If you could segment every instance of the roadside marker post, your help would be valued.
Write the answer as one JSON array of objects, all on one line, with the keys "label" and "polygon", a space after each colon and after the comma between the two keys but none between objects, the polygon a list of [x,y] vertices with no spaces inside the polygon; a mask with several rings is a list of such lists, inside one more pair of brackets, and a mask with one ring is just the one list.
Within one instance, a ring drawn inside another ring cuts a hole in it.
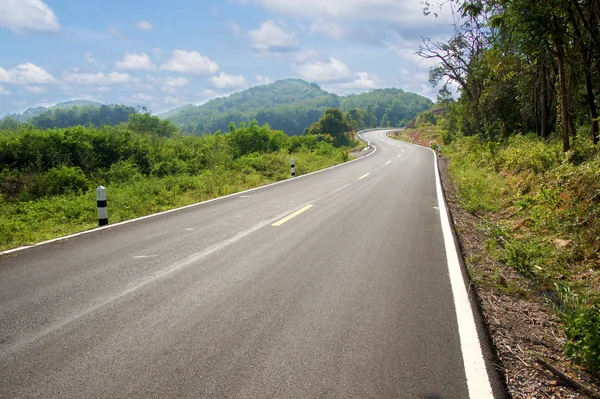
[{"label": "roadside marker post", "polygon": [[295,161],[293,157],[290,162],[291,168],[291,176],[294,177],[296,176],[295,167]]},{"label": "roadside marker post", "polygon": [[98,220],[99,226],[103,226],[108,225],[107,199],[106,194],[106,190],[103,186],[99,186],[96,190],[96,194],[98,211]]}]

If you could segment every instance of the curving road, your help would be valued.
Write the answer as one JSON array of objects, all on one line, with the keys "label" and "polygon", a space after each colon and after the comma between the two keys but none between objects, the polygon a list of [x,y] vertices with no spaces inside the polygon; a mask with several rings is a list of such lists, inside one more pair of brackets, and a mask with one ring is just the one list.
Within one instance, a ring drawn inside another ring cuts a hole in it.
[{"label": "curving road", "polygon": [[[343,166],[210,202],[0,256],[0,398],[151,397],[256,398],[382,398],[477,399],[491,398],[488,375],[497,399],[501,397],[492,368],[477,363],[477,334],[461,324],[465,314],[450,277],[434,172],[435,156],[431,151],[387,138],[382,130],[364,134],[378,149],[373,154]],[[483,356],[490,358],[483,339]]]}]

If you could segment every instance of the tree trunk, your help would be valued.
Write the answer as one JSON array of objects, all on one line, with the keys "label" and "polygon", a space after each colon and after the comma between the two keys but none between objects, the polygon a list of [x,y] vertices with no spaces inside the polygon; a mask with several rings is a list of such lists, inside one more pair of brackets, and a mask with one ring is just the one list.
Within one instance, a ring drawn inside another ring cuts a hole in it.
[{"label": "tree trunk", "polygon": [[569,132],[571,137],[575,138],[577,133],[574,122],[573,113],[574,86],[575,77],[574,76],[574,69],[572,65],[568,68],[567,81],[567,100],[568,122]]},{"label": "tree trunk", "polygon": [[540,134],[543,139],[547,139],[549,135],[549,131],[548,127],[549,123],[548,97],[548,93],[546,71],[545,59],[542,63],[541,79],[542,83],[541,88],[541,125]]},{"label": "tree trunk", "polygon": [[569,102],[568,99],[565,64],[565,58],[562,40],[559,33],[554,35],[554,40],[556,47],[556,51],[559,76],[559,88],[560,92],[559,94],[561,110],[562,141],[563,145],[563,152],[566,152],[570,150],[570,144],[569,135],[570,131],[569,126],[569,121],[570,115],[568,107]]},{"label": "tree trunk", "polygon": [[599,131],[598,114],[597,109],[595,103],[595,95],[593,89],[592,76],[590,71],[586,70],[585,82],[586,86],[586,100],[588,105],[591,122],[591,132],[594,144],[598,144],[599,138]]}]

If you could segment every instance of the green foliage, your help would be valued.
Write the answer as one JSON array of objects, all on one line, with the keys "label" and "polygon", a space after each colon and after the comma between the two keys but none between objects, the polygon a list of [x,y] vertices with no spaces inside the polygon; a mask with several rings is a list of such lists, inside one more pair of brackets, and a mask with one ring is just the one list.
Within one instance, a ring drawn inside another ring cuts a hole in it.
[{"label": "green foliage", "polygon": [[106,179],[107,177],[109,183],[117,184],[122,183],[126,183],[138,180],[142,178],[139,168],[135,163],[130,160],[120,160],[112,164],[106,174]]},{"label": "green foliage", "polygon": [[557,284],[556,289],[559,299],[556,309],[565,326],[565,332],[567,339],[565,346],[565,353],[579,363],[585,365],[592,371],[596,372],[600,371],[600,301],[597,300],[590,304],[587,296],[575,294],[566,284]]},{"label": "green foliage", "polygon": [[317,85],[297,79],[286,79],[269,84],[251,88],[224,98],[214,99],[200,106],[185,106],[159,116],[172,121],[186,133],[200,134],[227,130],[230,123],[241,124],[255,120],[261,125],[268,124],[273,129],[283,131],[289,135],[300,135],[322,116],[323,112],[329,108],[340,108],[349,115],[348,121],[356,129],[379,126],[381,120],[387,111],[389,123],[398,126],[403,125],[419,112],[431,107],[431,101],[424,97],[397,89],[382,89],[356,95],[341,97],[323,90]]},{"label": "green foliage", "polygon": [[290,177],[290,157],[296,159],[296,174],[301,175],[345,161],[349,158],[346,150],[333,147],[334,139],[329,135],[290,136],[254,122],[238,126],[232,125],[228,133],[203,136],[182,136],[170,123],[148,115],[138,115],[129,123],[112,126],[41,130],[24,125],[13,131],[3,131],[0,135],[0,250],[68,234],[97,225],[94,187],[101,184],[108,190],[110,221],[116,222],[232,193]]},{"label": "green foliage", "polygon": [[506,188],[506,184],[494,168],[493,155],[495,150],[493,146],[483,142],[476,137],[468,137],[454,142],[451,146],[445,147],[444,153],[451,161],[449,168],[456,181],[461,194],[462,204],[467,211],[473,213],[497,211],[501,207],[502,193]]},{"label": "green foliage", "polygon": [[551,249],[547,244],[538,240],[531,238],[511,239],[504,247],[501,259],[506,265],[511,267],[523,275],[528,277],[532,277],[537,273],[544,270],[545,263],[549,258],[549,253]]},{"label": "green foliage", "polygon": [[487,248],[497,259],[515,270],[529,281],[532,290],[547,293],[557,280],[562,282],[555,291],[559,298],[557,309],[563,323],[568,340],[565,346],[565,353],[591,370],[599,370],[600,341],[599,337],[600,317],[598,300],[586,301],[583,292],[597,291],[596,277],[581,279],[581,274],[597,276],[591,266],[597,259],[597,250],[600,244],[600,150],[587,139],[575,144],[570,152],[562,155],[560,140],[544,141],[534,136],[517,135],[498,142],[486,141],[474,136],[457,138],[445,149],[445,155],[450,158],[450,170],[458,185],[461,200],[466,210],[488,217],[495,222],[486,222]]},{"label": "green foliage", "polygon": [[535,136],[526,137],[519,135],[509,137],[507,144],[499,154],[497,162],[501,165],[503,170],[515,173],[530,171],[534,173],[541,173],[557,166],[562,160],[561,150],[559,146],[553,145],[549,145]]},{"label": "green foliage", "polygon": [[105,105],[97,106],[87,105],[89,106],[73,107],[68,109],[60,108],[53,108],[48,110],[37,116],[30,118],[28,122],[32,125],[41,129],[62,128],[70,127],[80,125],[91,125],[95,126],[112,125],[127,122],[130,116],[140,111],[134,107],[122,105]]},{"label": "green foliage", "polygon": [[328,134],[332,136],[334,141],[334,144],[339,147],[351,144],[348,133],[352,131],[352,127],[350,123],[348,123],[344,114],[341,109],[327,109],[319,120],[311,125],[308,133],[313,135]]},{"label": "green foliage", "polygon": [[22,113],[18,114],[9,114],[0,120],[0,129],[5,129],[10,127],[3,124],[3,121],[9,120],[13,123],[20,124],[28,122],[32,118],[40,115],[49,110],[62,109],[66,110],[75,107],[99,107],[103,105],[98,102],[86,100],[76,100],[70,101],[62,102],[50,107],[45,107],[41,106],[28,109]]},{"label": "green foliage", "polygon": [[69,167],[64,165],[59,167],[50,169],[45,176],[45,181],[47,185],[46,193],[49,195],[56,195],[69,193],[71,192],[78,193],[86,191],[88,187],[88,182],[84,173],[79,167]]},{"label": "green foliage", "polygon": [[178,129],[174,124],[167,120],[162,120],[155,116],[150,115],[148,112],[144,114],[132,114],[127,121],[127,124],[130,130],[137,133],[155,135],[161,137],[171,137],[177,133]]}]

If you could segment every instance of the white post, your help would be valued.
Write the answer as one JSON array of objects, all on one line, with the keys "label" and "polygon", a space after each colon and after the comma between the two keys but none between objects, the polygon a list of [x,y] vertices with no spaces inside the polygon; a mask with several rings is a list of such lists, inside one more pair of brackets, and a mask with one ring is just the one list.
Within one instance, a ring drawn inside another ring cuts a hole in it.
[{"label": "white post", "polygon": [[296,176],[295,167],[295,161],[293,157],[290,162],[291,168],[291,176],[294,177]]},{"label": "white post", "polygon": [[104,226],[108,224],[107,200],[106,194],[106,190],[103,186],[99,186],[96,190],[97,203],[98,211],[98,220],[99,226]]}]

